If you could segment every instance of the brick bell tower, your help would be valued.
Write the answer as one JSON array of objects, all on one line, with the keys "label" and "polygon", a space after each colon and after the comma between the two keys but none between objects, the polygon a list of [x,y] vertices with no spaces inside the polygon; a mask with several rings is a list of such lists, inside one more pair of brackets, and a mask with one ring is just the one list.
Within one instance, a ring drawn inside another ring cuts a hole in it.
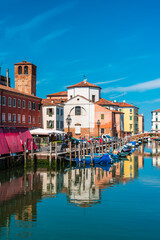
[{"label": "brick bell tower", "polygon": [[21,61],[23,62],[13,64],[15,65],[15,89],[24,93],[30,94],[36,96],[36,69],[37,67],[33,64],[29,62],[25,61]]}]

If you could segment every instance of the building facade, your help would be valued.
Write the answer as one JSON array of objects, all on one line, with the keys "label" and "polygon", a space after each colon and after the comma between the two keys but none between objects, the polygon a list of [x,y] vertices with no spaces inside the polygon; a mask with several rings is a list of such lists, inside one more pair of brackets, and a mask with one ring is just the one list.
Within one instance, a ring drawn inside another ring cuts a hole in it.
[{"label": "building facade", "polygon": [[159,109],[152,111],[151,115],[152,113],[152,126],[151,131],[154,132],[160,132],[160,109]]},{"label": "building facade", "polygon": [[119,111],[124,113],[124,134],[126,135],[130,135],[137,134],[139,132],[138,127],[138,109],[140,109],[132,104],[129,104],[124,101],[123,102],[119,102]]},{"label": "building facade", "polygon": [[[41,127],[41,98],[36,97],[36,66],[29,62],[23,61],[23,62],[15,64],[15,89],[8,86],[0,85],[0,127],[21,127],[32,128]],[[7,83],[9,84],[9,71],[6,79]]]},{"label": "building facade", "polygon": [[64,127],[64,112],[63,105],[57,104],[55,104],[53,100],[49,99],[43,99],[42,102],[42,128],[50,130],[48,129],[63,131]]},{"label": "building facade", "polygon": [[138,127],[139,133],[144,133],[144,118],[143,114],[139,114],[138,117]]}]

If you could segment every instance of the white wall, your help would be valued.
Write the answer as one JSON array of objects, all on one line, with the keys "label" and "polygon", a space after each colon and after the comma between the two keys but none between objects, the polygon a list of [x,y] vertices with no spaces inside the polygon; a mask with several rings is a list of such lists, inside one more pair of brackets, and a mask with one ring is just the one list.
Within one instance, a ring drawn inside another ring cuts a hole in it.
[{"label": "white wall", "polygon": [[70,99],[72,95],[72,98],[78,95],[82,96],[88,99],[92,100],[92,95],[95,95],[95,101],[99,101],[100,97],[100,90],[99,88],[89,87],[77,87],[73,88],[69,88],[67,92],[68,92],[68,99]]},{"label": "white wall", "polygon": [[[66,117],[67,119],[68,114],[70,114],[72,120],[70,128],[75,128],[76,124],[80,124],[81,126],[81,128],[94,128],[95,114],[95,112],[94,103],[92,103],[89,101],[79,96],[78,96],[74,98],[65,103],[64,108],[64,128],[66,128],[68,127],[66,121]],[[81,115],[75,115],[75,108],[76,106],[80,106],[82,110]]]},{"label": "white wall", "polygon": [[[48,128],[47,127],[47,121],[54,121],[54,128],[51,129],[53,130],[63,130],[63,127],[61,129],[61,125],[60,123],[61,121],[64,121],[64,115],[64,111],[63,107],[59,106],[54,106],[50,105],[52,106],[43,106],[42,109],[42,127],[45,129],[50,129]],[[53,112],[52,116],[47,115],[47,109],[51,109],[50,108],[54,110],[52,110]],[[57,121],[59,121],[59,127],[58,129],[56,125]],[[57,113],[57,109],[59,109],[59,116]],[[61,108],[63,111],[63,115],[61,115]],[[64,125],[64,122],[63,122],[63,126]]]},{"label": "white wall", "polygon": [[[152,131],[160,131],[160,112],[152,112]],[[159,128],[156,128],[156,124],[158,127]]]}]

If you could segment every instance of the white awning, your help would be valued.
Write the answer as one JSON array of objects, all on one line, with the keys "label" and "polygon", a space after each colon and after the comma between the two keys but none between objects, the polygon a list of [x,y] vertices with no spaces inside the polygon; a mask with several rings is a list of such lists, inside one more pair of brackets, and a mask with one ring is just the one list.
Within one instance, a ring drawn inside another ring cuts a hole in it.
[{"label": "white awning", "polygon": [[30,131],[31,135],[40,135],[38,136],[43,135],[43,136],[46,135],[44,136],[55,135],[65,135],[66,133],[62,131],[54,130],[48,130],[40,128],[35,129],[31,130]]}]

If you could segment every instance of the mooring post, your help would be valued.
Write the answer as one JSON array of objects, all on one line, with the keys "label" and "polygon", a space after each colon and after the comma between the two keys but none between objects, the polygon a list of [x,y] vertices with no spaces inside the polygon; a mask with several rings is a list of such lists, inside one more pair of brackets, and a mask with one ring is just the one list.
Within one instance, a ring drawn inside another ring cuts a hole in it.
[{"label": "mooring post", "polygon": [[31,141],[31,166],[33,166],[33,141]]},{"label": "mooring post", "polygon": [[93,142],[91,140],[91,147],[90,145],[91,153],[90,151],[91,155],[91,164],[93,164],[93,156],[94,152],[93,149],[94,151],[93,146]]},{"label": "mooring post", "polygon": [[108,146],[109,148],[109,153],[110,151],[110,144],[111,144],[110,142]]},{"label": "mooring post", "polygon": [[52,156],[52,142],[50,142],[50,149],[49,162],[49,166],[51,166]]},{"label": "mooring post", "polygon": [[107,154],[107,139],[105,142],[105,151]]},{"label": "mooring post", "polygon": [[102,142],[102,157],[104,153],[103,139]]},{"label": "mooring post", "polygon": [[85,143],[83,141],[83,159],[85,159]]},{"label": "mooring post", "polygon": [[70,163],[70,167],[71,165],[72,156],[71,147],[71,141],[69,141],[69,151]]},{"label": "mooring post", "polygon": [[80,143],[78,147],[78,152],[79,164],[79,169],[81,165],[81,157],[80,150],[81,152],[80,147]]},{"label": "mooring post", "polygon": [[75,148],[74,146],[75,153],[75,157],[76,159],[77,151],[76,147],[77,147],[75,142]]},{"label": "mooring post", "polygon": [[24,142],[24,168],[26,169],[27,158],[26,153],[26,142]]},{"label": "mooring post", "polygon": [[114,151],[113,140],[112,142],[112,153]]},{"label": "mooring post", "polygon": [[86,155],[88,155],[88,143],[86,141]]}]

